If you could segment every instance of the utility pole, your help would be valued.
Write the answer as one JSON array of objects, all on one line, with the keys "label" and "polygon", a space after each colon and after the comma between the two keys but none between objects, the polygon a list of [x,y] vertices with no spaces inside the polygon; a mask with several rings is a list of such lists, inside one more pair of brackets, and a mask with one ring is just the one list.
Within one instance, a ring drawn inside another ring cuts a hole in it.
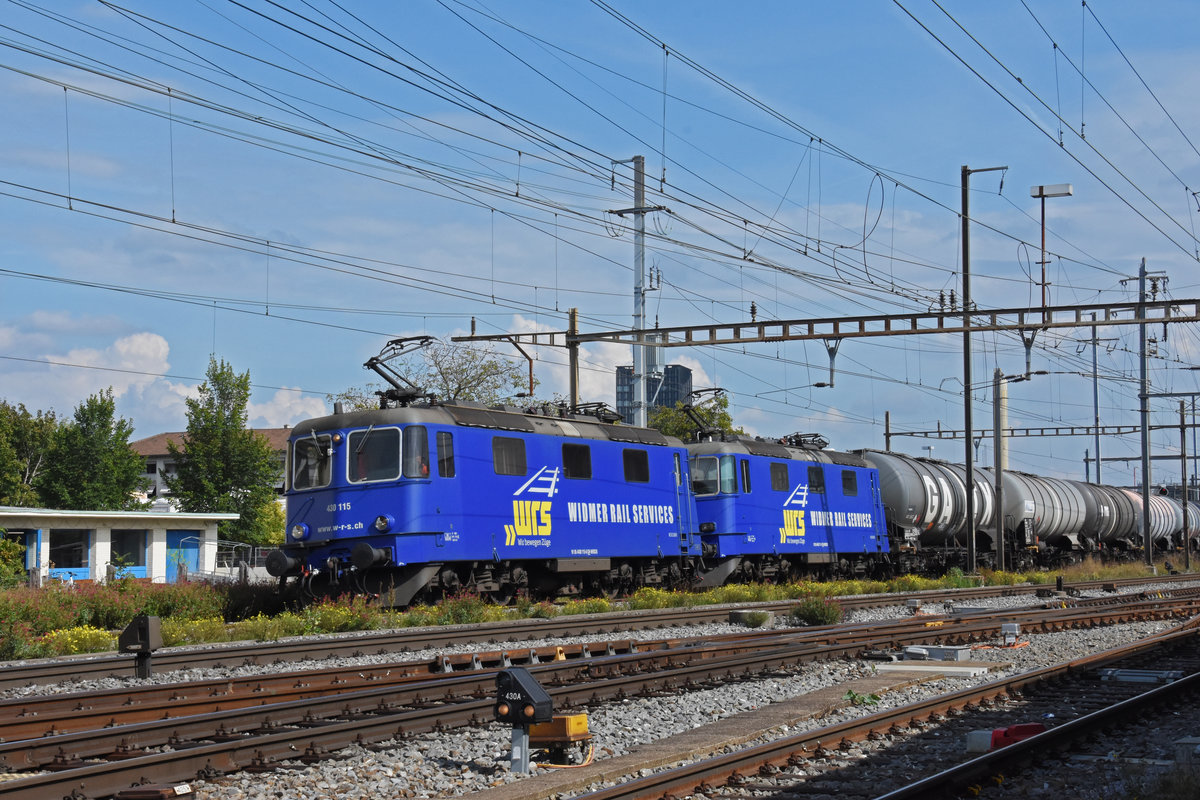
[{"label": "utility pole", "polygon": [[1147,566],[1153,566],[1152,540],[1150,526],[1150,464],[1148,423],[1149,411],[1148,361],[1146,329],[1144,305],[1146,298],[1146,261],[1144,257],[1140,263],[1138,276],[1139,286],[1139,302],[1137,308],[1137,315],[1139,330],[1139,360],[1140,368],[1139,403],[1141,434],[1142,494],[1142,510],[1143,544]]},{"label": "utility pole", "polygon": [[1187,468],[1185,401],[1180,400],[1179,405],[1180,452],[1183,521],[1182,541],[1184,549],[1184,572],[1190,572],[1190,527],[1187,479],[1188,479]]},{"label": "utility pole", "polygon": [[621,216],[630,212],[634,218],[634,292],[633,317],[636,339],[633,345],[633,402],[634,412],[633,425],[645,427],[647,420],[646,388],[647,376],[645,346],[645,214],[653,209],[645,207],[645,157],[640,155],[628,160],[612,162],[618,164],[632,163],[634,170],[634,207],[614,212]]},{"label": "utility pole", "polygon": [[964,164],[961,169],[962,264],[963,344],[965,458],[966,502],[965,506],[967,550],[967,570],[969,574],[976,572],[976,560],[974,482],[973,421],[972,417],[973,405],[971,370],[971,311],[969,227],[969,180],[971,173],[1006,170],[1007,166],[973,169]]},{"label": "utility pole", "polygon": [[[1101,473],[1100,460],[1101,456],[1100,443],[1100,423],[1098,399],[1098,328],[1092,327],[1092,361],[1093,371],[1092,375],[1093,389],[1094,420],[1095,434],[1094,443],[1096,459],[1096,483],[1101,484]],[[1094,322],[1097,314],[1091,313],[1091,318]]]},{"label": "utility pole", "polygon": [[1003,492],[1003,471],[1005,467],[1003,429],[1007,426],[1006,411],[1006,385],[1001,371],[998,366],[994,371],[993,419],[994,425],[993,438],[995,493],[995,502],[994,521],[995,525],[997,568],[1003,572],[1006,567],[1005,522]]},{"label": "utility pole", "polygon": [[572,409],[579,406],[579,363],[578,359],[579,343],[576,337],[578,333],[578,309],[573,307],[569,309],[568,324],[568,336],[569,370],[570,375],[569,380],[570,405]]}]

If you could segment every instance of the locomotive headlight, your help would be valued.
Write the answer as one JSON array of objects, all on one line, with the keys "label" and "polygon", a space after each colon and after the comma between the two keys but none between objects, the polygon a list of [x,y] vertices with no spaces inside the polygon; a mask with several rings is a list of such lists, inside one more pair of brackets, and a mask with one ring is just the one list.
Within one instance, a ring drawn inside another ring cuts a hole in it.
[{"label": "locomotive headlight", "polygon": [[309,525],[302,523],[297,523],[291,527],[289,533],[291,538],[298,541],[306,539],[309,534]]},{"label": "locomotive headlight", "polygon": [[377,517],[374,522],[373,525],[376,530],[381,533],[389,531],[394,524],[393,516],[384,514]]}]

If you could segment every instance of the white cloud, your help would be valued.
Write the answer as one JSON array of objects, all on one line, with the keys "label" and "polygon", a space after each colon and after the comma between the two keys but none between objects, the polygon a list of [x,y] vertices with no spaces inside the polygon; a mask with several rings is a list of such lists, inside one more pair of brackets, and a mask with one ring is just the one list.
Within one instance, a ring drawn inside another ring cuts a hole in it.
[{"label": "white cloud", "polygon": [[248,423],[250,427],[277,427],[290,426],[302,420],[325,415],[329,413],[324,401],[319,398],[304,394],[297,388],[281,388],[268,400],[263,403],[251,402],[248,406]]}]

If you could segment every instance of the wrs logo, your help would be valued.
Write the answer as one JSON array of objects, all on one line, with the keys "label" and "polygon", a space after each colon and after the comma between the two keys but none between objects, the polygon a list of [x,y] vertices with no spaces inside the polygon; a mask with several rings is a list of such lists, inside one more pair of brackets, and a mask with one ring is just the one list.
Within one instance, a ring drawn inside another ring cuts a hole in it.
[{"label": "wrs logo", "polygon": [[789,537],[795,539],[805,537],[805,510],[783,509],[783,515],[784,526],[779,529],[781,538],[779,543],[784,544],[788,542]]},{"label": "wrs logo", "polygon": [[802,539],[805,535],[805,510],[796,509],[795,506],[806,509],[809,484],[798,484],[784,504],[783,515],[784,527],[780,528],[780,544],[787,544],[790,537],[794,544],[796,539]]},{"label": "wrs logo", "polygon": [[514,493],[513,508],[513,523],[505,526],[505,545],[510,546],[519,545],[534,546],[548,546],[552,528],[551,510],[553,505],[550,499],[542,500],[523,499],[524,494],[542,494],[551,499],[556,493],[560,470],[556,468],[543,467]]}]

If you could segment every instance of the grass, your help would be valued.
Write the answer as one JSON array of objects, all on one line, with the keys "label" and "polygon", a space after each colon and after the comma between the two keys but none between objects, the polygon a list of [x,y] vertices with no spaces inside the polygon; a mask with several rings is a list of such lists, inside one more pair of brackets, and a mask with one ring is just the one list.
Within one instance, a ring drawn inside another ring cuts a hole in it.
[{"label": "grass", "polygon": [[[602,598],[571,599],[560,604],[521,598],[512,606],[495,606],[468,592],[454,596],[435,606],[416,606],[403,611],[377,609],[362,597],[329,600],[299,609],[281,609],[271,587],[214,587],[203,584],[153,584],[129,580],[70,588],[55,585],[38,590],[19,588],[0,591],[0,659],[17,659],[112,650],[116,635],[137,614],[160,616],[165,646],[244,640],[271,641],[292,636],[421,626],[477,624],[507,619],[546,618],[622,610],[674,608],[796,600],[789,613],[795,624],[835,624],[842,619],[842,608],[835,598],[850,595],[891,593],[982,585],[1049,584],[1061,576],[1065,582],[1147,577],[1150,571],[1144,564],[1108,564],[1090,560],[1057,572],[1006,572],[983,570],[975,577],[953,569],[940,580],[908,575],[889,580],[800,581],[783,584],[738,584],[691,592],[645,587],[621,602]],[[1159,575],[1168,572],[1160,562]]]}]

